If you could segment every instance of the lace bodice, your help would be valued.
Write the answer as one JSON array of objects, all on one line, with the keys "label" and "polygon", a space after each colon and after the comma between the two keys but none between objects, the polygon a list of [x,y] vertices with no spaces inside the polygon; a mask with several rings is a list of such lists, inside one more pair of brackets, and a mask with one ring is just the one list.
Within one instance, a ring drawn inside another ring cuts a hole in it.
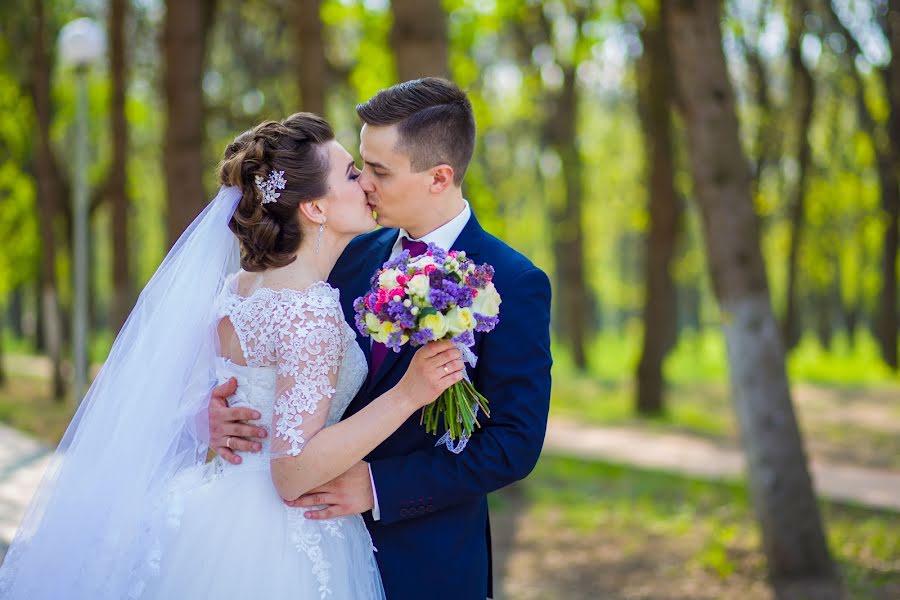
[{"label": "lace bodice", "polygon": [[226,287],[219,300],[219,318],[230,318],[246,367],[221,357],[216,365],[219,382],[235,377],[238,383],[237,391],[229,401],[230,406],[249,406],[261,413],[260,423],[268,426],[269,435],[264,439],[262,451],[245,457],[243,464],[250,462],[268,465],[269,458],[298,455],[308,440],[324,427],[337,423],[365,380],[367,367],[364,355],[355,340],[356,336],[344,319],[337,290],[322,281],[304,290],[260,288],[248,296],[239,296],[234,277]]}]

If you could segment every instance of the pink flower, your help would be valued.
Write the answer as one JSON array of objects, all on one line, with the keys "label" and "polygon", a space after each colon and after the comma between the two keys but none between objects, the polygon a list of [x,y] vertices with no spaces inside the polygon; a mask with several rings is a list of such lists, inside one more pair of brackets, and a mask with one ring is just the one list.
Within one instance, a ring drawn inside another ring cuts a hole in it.
[{"label": "pink flower", "polygon": [[436,270],[437,266],[433,264],[429,264],[424,267],[424,274],[429,275]]}]

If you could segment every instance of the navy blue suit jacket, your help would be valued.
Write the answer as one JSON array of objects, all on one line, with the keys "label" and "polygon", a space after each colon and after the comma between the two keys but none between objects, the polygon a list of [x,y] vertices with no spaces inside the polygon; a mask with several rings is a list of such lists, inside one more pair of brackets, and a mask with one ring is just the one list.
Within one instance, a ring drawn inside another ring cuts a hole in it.
[{"label": "navy blue suit jacket", "polygon": [[[369,511],[363,515],[377,549],[376,555],[388,600],[482,600],[492,594],[490,535],[486,494],[528,476],[539,457],[546,430],[551,384],[551,359],[549,333],[551,291],[548,277],[525,257],[480,227],[474,213],[451,249],[462,250],[477,263],[490,263],[495,269],[494,283],[502,299],[499,324],[491,334],[476,334],[474,350],[479,359],[476,368],[469,367],[469,375],[477,389],[488,398],[491,418],[480,418],[482,428],[475,431],[464,451],[458,455],[435,445],[437,437],[425,433],[418,411],[364,459],[371,464],[381,519],[374,522]],[[339,290],[347,322],[354,323],[352,301],[368,291],[372,275],[388,259],[398,235],[398,229],[381,229],[354,239],[337,262],[329,280]],[[345,412],[345,419],[394,386],[407,369],[415,349],[405,347],[398,355],[390,351],[378,373],[368,380]],[[371,365],[370,339],[358,334],[358,341]]]}]

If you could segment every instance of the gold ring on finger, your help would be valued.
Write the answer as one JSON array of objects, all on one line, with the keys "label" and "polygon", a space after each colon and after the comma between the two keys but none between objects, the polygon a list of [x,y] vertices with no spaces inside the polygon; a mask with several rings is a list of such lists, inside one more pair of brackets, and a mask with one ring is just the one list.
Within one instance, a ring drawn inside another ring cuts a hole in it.
[{"label": "gold ring on finger", "polygon": [[226,440],[225,444],[228,449],[231,449],[230,445],[231,437],[232,436],[226,436]]},{"label": "gold ring on finger", "polygon": [[449,374],[449,370],[447,366],[445,364],[443,367],[443,370],[445,374]]}]

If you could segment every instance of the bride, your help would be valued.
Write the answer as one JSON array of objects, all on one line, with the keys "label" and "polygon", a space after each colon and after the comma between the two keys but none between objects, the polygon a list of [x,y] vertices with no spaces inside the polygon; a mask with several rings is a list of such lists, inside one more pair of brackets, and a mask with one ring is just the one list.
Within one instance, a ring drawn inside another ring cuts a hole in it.
[{"label": "bride", "polygon": [[[375,599],[384,597],[370,538],[360,515],[323,521],[304,519],[301,510],[285,504],[348,470],[418,410],[463,376],[459,352],[447,341],[420,348],[399,384],[345,421],[340,418],[368,374],[365,358],[343,316],[338,291],[324,282],[350,239],[375,227],[351,157],[336,140],[326,120],[301,112],[280,122],[266,122],[239,136],[226,150],[219,172],[222,189],[176,244],[148,284],[63,439],[0,569],[0,597],[11,599],[244,599],[252,597]],[[217,458],[206,464],[205,410],[211,386],[233,377],[239,382],[230,404],[255,409],[268,427],[260,453],[247,454],[238,466]],[[240,248],[240,271],[235,263],[237,242]]]}]

